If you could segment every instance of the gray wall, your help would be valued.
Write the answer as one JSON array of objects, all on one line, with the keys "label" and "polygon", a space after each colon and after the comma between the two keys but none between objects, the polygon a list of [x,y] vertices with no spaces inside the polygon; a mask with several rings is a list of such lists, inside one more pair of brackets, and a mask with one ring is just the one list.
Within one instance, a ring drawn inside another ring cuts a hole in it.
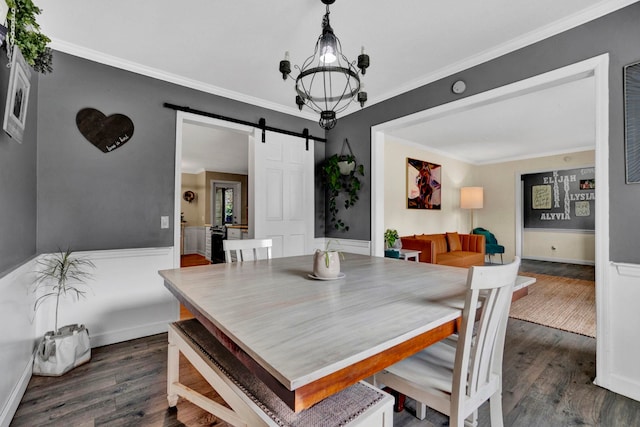
[{"label": "gray wall", "polygon": [[[640,2],[628,7],[586,24],[501,57],[372,106],[339,120],[337,126],[328,133],[327,155],[339,152],[344,138],[348,138],[355,154],[364,163],[366,171],[370,171],[371,159],[370,127],[400,117],[459,99],[450,89],[453,82],[459,79],[465,80],[468,89],[463,96],[473,95],[593,57],[608,52],[610,56],[609,97],[610,119],[609,149],[610,177],[610,255],[612,260],[619,262],[640,263],[640,251],[637,246],[640,239],[640,228],[636,226],[640,204],[640,185],[625,185],[623,92],[622,77],[623,65],[640,60]],[[350,232],[337,232],[329,230],[328,236],[370,240],[370,212],[371,178],[369,173],[365,180],[360,202],[344,215],[351,226]]]},{"label": "gray wall", "polygon": [[[38,79],[37,74],[33,72],[26,121],[26,128],[22,144],[18,143],[7,135],[4,131],[0,130],[0,277],[7,271],[35,255],[36,250],[36,165],[38,105]],[[0,56],[0,94],[0,120],[3,120],[10,71],[7,67],[7,56],[1,51]]]},{"label": "gray wall", "polygon": [[[316,123],[148,78],[56,52],[53,73],[34,78],[24,144],[17,144],[5,135],[0,135],[0,273],[35,254],[69,246],[77,250],[164,246],[172,245],[172,229],[159,229],[160,215],[173,215],[173,178],[175,113],[161,106],[165,101],[252,121],[265,117],[269,125],[300,130],[306,126],[314,134],[322,134]],[[327,236],[370,240],[371,176],[370,126],[458,99],[450,90],[451,83],[462,77],[467,83],[466,97],[608,52],[610,56],[610,152],[611,259],[621,262],[640,263],[640,251],[636,250],[640,232],[632,220],[640,207],[640,185],[626,185],[624,181],[624,152],[622,66],[640,59],[640,4],[633,4],[625,9],[543,41],[342,118],[328,136],[327,155],[339,152],[344,138],[348,138],[356,156],[364,164],[366,174],[358,203],[346,212],[345,218],[350,226],[349,232],[337,232],[327,228]],[[111,153],[102,153],[82,137],[75,126],[75,114],[83,107],[94,107],[107,114],[120,113],[128,115],[134,122],[135,134],[127,144]],[[324,193],[316,182],[316,236],[325,235]],[[8,73],[0,62],[0,87],[6,88]],[[316,144],[317,167],[325,151],[325,144]],[[36,138],[38,142],[36,172]]]},{"label": "gray wall", "polygon": [[[173,246],[173,228],[160,230],[160,216],[169,215],[173,223],[175,139],[175,111],[163,107],[164,101],[257,123],[264,116],[268,125],[301,132],[306,126],[313,135],[325,135],[316,123],[273,111],[174,85],[61,53],[54,52],[54,73],[40,77],[39,114],[37,252],[49,252],[68,247],[77,250],[90,250]],[[132,138],[121,147],[109,153],[103,153],[86,140],[79,132],[75,123],[76,112],[85,107],[95,108],[107,115],[118,113],[126,115],[134,122],[135,130]],[[315,155],[324,156],[324,144],[319,143]],[[322,220],[318,220],[318,230],[322,229]],[[324,200],[320,197],[317,203],[322,206]]]}]

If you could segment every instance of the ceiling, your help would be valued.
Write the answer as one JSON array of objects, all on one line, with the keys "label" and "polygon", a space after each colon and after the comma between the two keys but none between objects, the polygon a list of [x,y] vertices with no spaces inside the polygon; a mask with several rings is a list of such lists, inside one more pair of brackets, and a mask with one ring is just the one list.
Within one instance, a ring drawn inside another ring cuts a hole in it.
[{"label": "ceiling", "polygon": [[442,153],[450,157],[473,164],[483,164],[498,163],[535,156],[558,154],[595,149],[595,83],[593,77],[589,77],[463,111],[387,132],[387,134],[408,142],[428,146],[431,151]]},{"label": "ceiling", "polygon": [[[283,81],[277,66],[285,51],[290,51],[292,66],[299,64],[309,55],[318,36],[325,7],[320,0],[279,0],[275,2],[248,0],[240,2],[205,0],[182,2],[163,0],[112,0],[108,1],[66,0],[34,0],[43,11],[38,20],[44,33],[52,39],[51,48],[120,68],[283,112],[317,120],[307,109],[300,113],[295,105],[293,81]],[[638,0],[546,0],[514,2],[510,0],[461,0],[454,2],[430,2],[422,0],[404,0],[400,3],[377,0],[338,0],[331,7],[331,22],[347,56],[354,61],[364,44],[372,62],[364,79],[370,105],[535,42],[630,4]],[[498,144],[525,134],[521,128],[510,130],[508,124],[516,119],[491,121],[514,113],[514,105],[502,108],[496,105],[474,113],[398,132],[397,136],[414,141],[426,132],[430,133],[429,143],[460,138],[458,143],[437,146],[444,151],[453,144],[461,148],[452,154],[478,163],[470,136],[475,134],[475,142]],[[584,114],[579,108],[586,104],[568,89],[556,89],[565,91],[546,101],[542,95],[523,100],[523,113],[537,129],[548,129],[540,117],[549,105],[565,115]],[[566,118],[567,125],[585,120],[580,118]],[[573,131],[558,129],[557,135],[573,135]],[[539,107],[531,106],[533,101],[546,102]],[[453,133],[446,133],[454,121]],[[553,145],[551,138],[539,135]]]},{"label": "ceiling", "polygon": [[185,122],[182,131],[183,138],[182,151],[182,173],[199,173],[203,171],[212,171],[248,175],[248,138],[246,134]]}]

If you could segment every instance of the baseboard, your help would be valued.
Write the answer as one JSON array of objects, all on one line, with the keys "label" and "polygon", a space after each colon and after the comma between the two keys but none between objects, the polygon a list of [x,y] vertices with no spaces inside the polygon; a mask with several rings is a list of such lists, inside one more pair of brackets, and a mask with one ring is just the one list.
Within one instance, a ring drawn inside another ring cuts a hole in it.
[{"label": "baseboard", "polygon": [[33,359],[33,355],[29,360],[24,369],[19,381],[15,386],[6,404],[0,413],[0,427],[8,427],[10,424],[15,414],[28,385],[32,375]]},{"label": "baseboard", "polygon": [[364,255],[371,255],[371,242],[369,241],[346,239],[340,239],[325,237],[323,238],[316,238],[315,241],[317,248],[322,248],[326,247],[328,241],[330,244],[331,248],[344,252],[353,253]]},{"label": "baseboard", "polygon": [[553,262],[573,264],[594,266],[596,262],[592,261],[582,260],[568,259],[548,257],[541,257],[523,256],[522,259],[525,260],[531,260],[542,261]]},{"label": "baseboard", "polygon": [[640,383],[634,381],[630,381],[628,378],[613,374],[612,374],[609,379],[608,387],[604,387],[614,392],[635,400],[640,402]]},{"label": "baseboard", "polygon": [[167,332],[169,323],[177,321],[177,318],[171,319],[168,318],[167,320],[145,325],[128,328],[96,335],[91,335],[91,347],[94,348],[135,339]]}]

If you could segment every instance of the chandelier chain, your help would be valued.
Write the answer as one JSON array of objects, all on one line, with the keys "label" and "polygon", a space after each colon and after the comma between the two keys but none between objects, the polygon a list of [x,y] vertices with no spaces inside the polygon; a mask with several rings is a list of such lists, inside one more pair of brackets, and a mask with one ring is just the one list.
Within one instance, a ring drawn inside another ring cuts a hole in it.
[{"label": "chandelier chain", "polygon": [[7,68],[10,68],[12,64],[13,50],[15,43],[15,32],[17,16],[17,7],[14,5],[11,9],[12,16],[10,32],[9,36],[7,39],[7,55],[8,59]]}]

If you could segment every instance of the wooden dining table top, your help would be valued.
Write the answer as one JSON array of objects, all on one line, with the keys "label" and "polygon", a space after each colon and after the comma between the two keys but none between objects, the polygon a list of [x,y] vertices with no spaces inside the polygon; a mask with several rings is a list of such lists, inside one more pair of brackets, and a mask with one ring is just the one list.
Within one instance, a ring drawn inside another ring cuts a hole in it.
[{"label": "wooden dining table top", "polygon": [[[466,287],[467,269],[345,253],[340,267],[345,278],[334,280],[317,280],[312,277],[313,255],[193,267],[160,271],[166,286],[195,316],[200,322],[251,370],[279,395],[292,409],[299,411],[348,386],[455,332],[455,322],[461,315]],[[536,280],[518,276],[517,287],[525,286]]]}]

